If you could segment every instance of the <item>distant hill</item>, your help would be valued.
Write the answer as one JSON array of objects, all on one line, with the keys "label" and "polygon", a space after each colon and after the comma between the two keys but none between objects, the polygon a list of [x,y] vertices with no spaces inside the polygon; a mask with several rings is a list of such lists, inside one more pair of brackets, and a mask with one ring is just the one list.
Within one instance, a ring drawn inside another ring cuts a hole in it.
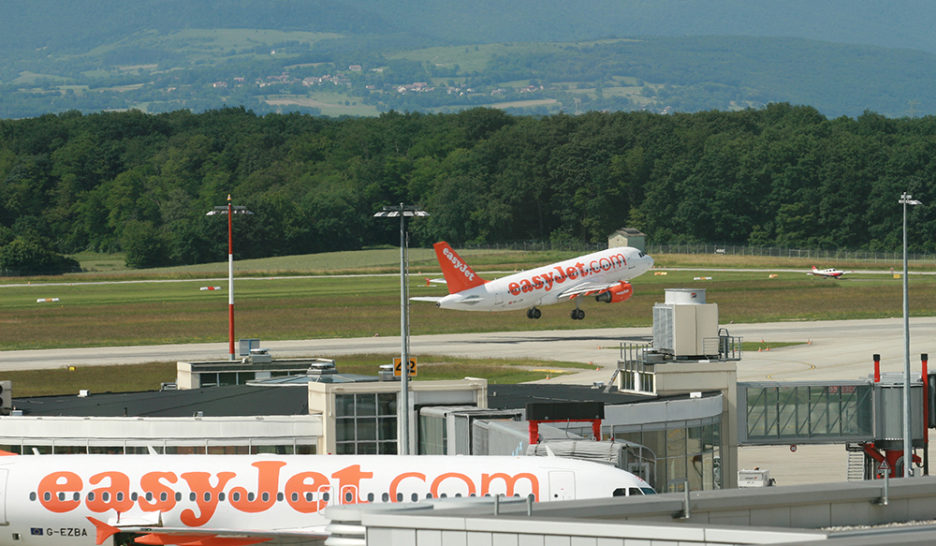
[{"label": "distant hill", "polygon": [[936,33],[932,33],[936,4],[926,0],[787,0],[779,3],[744,0],[516,0],[507,3],[500,0],[381,0],[140,0],[132,2],[117,0],[6,0],[0,4],[0,48],[28,49],[106,43],[145,29],[168,32],[189,28],[254,28],[362,34],[405,34],[451,44],[526,41],[569,41],[631,36],[675,36],[724,35],[764,37],[791,37],[895,48],[918,49],[936,53]]},{"label": "distant hill", "polygon": [[812,105],[827,116],[856,116],[867,110],[898,117],[936,113],[936,91],[928,84],[936,78],[936,34],[930,31],[936,4],[913,0],[884,3],[858,0],[755,2],[747,0],[518,0],[508,3],[492,0],[418,2],[414,0],[146,0],[135,2],[113,0],[7,0],[0,4],[0,118],[30,117],[50,112],[137,109],[154,113],[186,108],[197,111],[239,104],[258,112],[295,111],[329,115],[373,115],[389,110],[445,112],[483,105],[532,114],[597,110],[647,110],[657,112],[742,109],[777,102]]},{"label": "distant hill", "polygon": [[936,14],[936,4],[926,0],[785,0],[781,2],[742,0],[583,0],[572,2],[565,0],[515,0],[508,2],[497,0],[436,0],[429,2],[418,0],[396,0],[377,2],[366,0],[351,0],[351,4],[372,10],[401,29],[428,34],[438,39],[469,43],[523,41],[564,41],[587,40],[615,36],[667,36],[672,37],[718,35],[761,37],[789,37],[896,48],[919,49],[936,53],[936,35],[932,30]]},{"label": "distant hill", "polygon": [[4,0],[0,5],[0,49],[17,51],[41,49],[69,51],[81,51],[127,39],[142,31],[154,30],[165,34],[187,29],[240,28],[348,33],[353,34],[388,34],[399,30],[364,3],[357,7],[351,2],[323,0],[142,0],[131,2],[120,0]]}]

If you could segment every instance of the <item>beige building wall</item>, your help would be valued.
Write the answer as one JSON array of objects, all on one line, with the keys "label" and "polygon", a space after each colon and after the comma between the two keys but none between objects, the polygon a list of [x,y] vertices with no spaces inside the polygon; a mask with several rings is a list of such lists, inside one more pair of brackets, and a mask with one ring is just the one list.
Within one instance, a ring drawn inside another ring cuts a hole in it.
[{"label": "beige building wall", "polygon": [[[487,380],[478,378],[468,378],[460,380],[436,381],[409,381],[409,392],[410,453],[416,453],[417,413],[414,408],[429,405],[470,405],[480,408],[487,408]],[[400,383],[396,381],[381,382],[337,383],[309,383],[309,412],[315,414],[322,414],[323,432],[319,442],[319,453],[336,453],[336,394],[347,394],[400,393]],[[397,423],[399,437],[399,423]]]},{"label": "beige building wall", "polygon": [[675,395],[703,391],[721,391],[723,395],[723,409],[721,427],[722,441],[721,459],[723,483],[724,488],[737,488],[738,456],[737,362],[672,362],[663,364],[659,364],[654,367],[657,394],[664,396]]},{"label": "beige building wall", "polygon": [[630,228],[622,228],[608,236],[608,247],[612,248],[624,246],[630,246],[638,249],[644,251],[646,247],[646,235],[638,230]]}]

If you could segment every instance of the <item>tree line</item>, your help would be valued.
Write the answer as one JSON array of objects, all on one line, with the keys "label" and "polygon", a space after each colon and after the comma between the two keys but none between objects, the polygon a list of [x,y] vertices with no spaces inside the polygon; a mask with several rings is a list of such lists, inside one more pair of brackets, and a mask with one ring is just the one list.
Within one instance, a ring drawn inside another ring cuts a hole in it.
[{"label": "tree line", "polygon": [[[657,242],[702,242],[874,250],[895,248],[901,242],[900,192],[907,190],[926,203],[934,200],[926,193],[936,173],[936,117],[892,119],[868,111],[859,117],[827,119],[812,107],[771,104],[759,110],[666,115],[630,112],[521,117],[482,107],[453,114],[386,113],[376,118],[333,119],[297,114],[256,114],[242,108],[150,115],[134,111],[85,115],[75,112],[0,122],[0,267],[7,273],[29,273],[28,261],[40,255],[44,270],[74,268],[74,263],[57,259],[78,251],[126,252],[129,266],[146,267],[216,261],[226,256],[226,221],[205,213],[231,198],[255,214],[234,219],[237,258],[246,258],[354,249],[398,241],[397,225],[371,217],[382,205],[419,203],[432,215],[411,224],[412,245],[427,245],[437,240],[478,245],[528,240],[595,244],[621,226],[637,227]],[[909,211],[909,243],[915,251],[934,251],[935,207],[921,206]]]}]

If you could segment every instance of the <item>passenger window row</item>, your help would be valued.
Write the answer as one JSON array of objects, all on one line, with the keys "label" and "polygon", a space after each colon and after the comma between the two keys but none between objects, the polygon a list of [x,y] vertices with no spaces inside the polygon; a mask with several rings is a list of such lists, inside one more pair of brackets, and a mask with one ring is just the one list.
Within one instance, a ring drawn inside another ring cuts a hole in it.
[{"label": "passenger window row", "polygon": [[[304,495],[304,500],[310,502],[318,500],[328,502],[331,495],[326,491],[317,498],[315,493],[309,492]],[[64,492],[58,492],[57,501],[66,501],[70,497],[72,501],[81,501],[81,495],[78,491],[69,495]],[[129,496],[131,501],[136,502],[141,496],[151,503],[155,497],[151,491],[141,495],[133,491]],[[349,503],[355,499],[352,491],[346,491],[344,495],[344,502]],[[111,494],[107,492],[102,492],[100,500],[104,502],[111,502]],[[43,502],[49,502],[53,500],[52,493],[47,491],[43,496]],[[93,491],[86,494],[86,501],[93,502],[97,497]],[[116,502],[122,502],[125,497],[123,492],[118,492],[114,495]],[[230,495],[232,501],[237,502],[241,500],[240,492],[235,492]],[[285,502],[285,494],[279,491],[276,495],[276,502]],[[375,502],[375,493],[371,492],[366,494],[366,502]],[[159,500],[163,502],[168,501],[168,493],[164,491],[159,494]],[[388,492],[383,492],[380,497],[382,502],[389,502],[390,496]],[[420,501],[420,495],[415,492],[410,495],[411,502],[416,502]],[[269,492],[263,492],[260,499],[264,502],[269,502],[270,498]],[[298,502],[301,496],[294,491],[291,495],[291,502]],[[29,500],[34,502],[38,500],[37,492],[29,492]],[[174,492],[175,502],[180,502],[184,496],[181,492]],[[204,492],[204,501],[208,502],[212,501],[212,492]],[[396,502],[404,502],[404,493],[397,492],[396,497]],[[196,492],[189,492],[189,500],[194,502],[198,499]],[[246,499],[251,502],[255,500],[256,496],[253,492],[249,492]],[[223,492],[217,494],[219,501],[224,501],[227,495]],[[425,499],[433,499],[432,492],[426,492]],[[453,496],[458,499],[464,495],[457,493]],[[447,498],[447,494],[443,493],[438,498]],[[624,495],[616,490],[614,496]],[[474,493],[469,497],[476,497]],[[489,493],[484,497],[491,497]],[[513,497],[520,497],[518,493]]]}]

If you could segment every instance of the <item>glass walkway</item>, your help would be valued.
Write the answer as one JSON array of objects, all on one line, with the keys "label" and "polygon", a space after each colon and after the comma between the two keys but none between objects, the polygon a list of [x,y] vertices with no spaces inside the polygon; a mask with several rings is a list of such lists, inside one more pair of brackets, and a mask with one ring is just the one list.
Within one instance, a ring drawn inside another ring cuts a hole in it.
[{"label": "glass walkway", "polygon": [[873,385],[863,381],[850,382],[808,383],[738,383],[739,443],[743,445],[833,443],[873,441],[874,437],[874,422]]}]

